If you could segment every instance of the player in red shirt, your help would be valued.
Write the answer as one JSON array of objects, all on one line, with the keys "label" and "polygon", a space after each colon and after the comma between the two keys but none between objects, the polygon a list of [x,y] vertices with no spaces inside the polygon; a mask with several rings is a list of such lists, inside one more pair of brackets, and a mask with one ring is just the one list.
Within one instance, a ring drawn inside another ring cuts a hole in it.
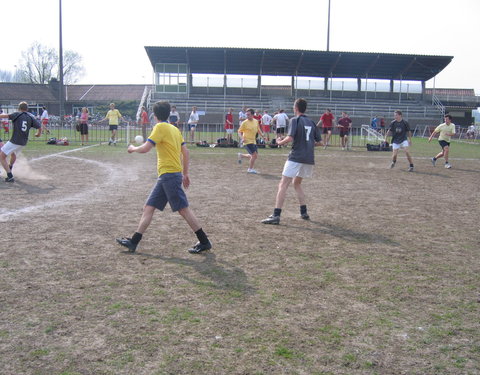
[{"label": "player in red shirt", "polygon": [[317,125],[318,126],[322,125],[322,132],[325,136],[324,149],[326,149],[329,144],[329,142],[332,132],[333,123],[335,119],[335,117],[331,112],[331,110],[327,108],[323,115],[321,117]]},{"label": "player in red shirt", "polygon": [[342,116],[338,121],[338,125],[340,132],[340,136],[341,140],[342,150],[346,149],[348,144],[347,142],[350,129],[352,121],[351,120],[346,112],[342,112]]},{"label": "player in red shirt", "polygon": [[225,123],[224,127],[226,135],[227,143],[233,143],[233,140],[232,135],[234,130],[233,113],[232,114],[233,109],[231,107],[228,112],[225,116]]}]

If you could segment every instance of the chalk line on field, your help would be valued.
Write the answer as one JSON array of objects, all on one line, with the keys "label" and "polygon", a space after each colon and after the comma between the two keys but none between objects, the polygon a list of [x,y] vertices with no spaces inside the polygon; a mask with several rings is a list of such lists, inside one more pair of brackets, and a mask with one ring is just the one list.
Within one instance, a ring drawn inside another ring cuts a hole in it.
[{"label": "chalk line on field", "polygon": [[[101,185],[95,185],[90,189],[59,199],[49,202],[17,208],[9,211],[0,209],[0,222],[4,222],[22,214],[26,214],[41,210],[63,206],[70,203],[84,203],[87,197],[89,198],[94,197],[97,192],[106,191],[100,188]],[[95,160],[87,159],[71,156],[65,156],[65,154],[74,151],[83,149],[85,148],[79,148],[81,149],[69,150],[59,153],[51,154],[44,157],[33,159],[30,161],[36,161],[45,159],[47,157],[56,157],[76,160],[78,161],[95,165],[97,168],[101,168],[105,170],[108,177],[104,184],[113,184],[121,177],[123,177],[114,167],[105,163]],[[95,146],[86,146],[90,148]],[[91,203],[91,199],[87,202]]]}]

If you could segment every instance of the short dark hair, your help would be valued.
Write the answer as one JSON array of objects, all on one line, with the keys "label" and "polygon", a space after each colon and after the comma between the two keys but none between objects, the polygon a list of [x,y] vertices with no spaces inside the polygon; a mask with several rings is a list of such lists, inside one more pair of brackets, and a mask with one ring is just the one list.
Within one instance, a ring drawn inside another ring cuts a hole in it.
[{"label": "short dark hair", "polygon": [[253,109],[249,108],[245,111],[248,112],[250,112],[252,116],[253,114],[254,116],[255,111]]},{"label": "short dark hair", "polygon": [[155,115],[159,121],[166,121],[168,118],[170,114],[171,108],[169,102],[165,101],[161,101],[163,102],[156,102],[153,107],[153,111]]},{"label": "short dark hair", "polygon": [[28,109],[28,104],[25,102],[20,102],[18,108],[21,111],[27,111]]},{"label": "short dark hair", "polygon": [[394,113],[399,115],[402,116],[402,112],[403,111],[397,110],[395,111],[394,112]]},{"label": "short dark hair", "polygon": [[454,118],[449,114],[445,114],[444,118],[448,118],[447,117],[451,120]]},{"label": "short dark hair", "polygon": [[294,105],[300,113],[305,113],[307,108],[307,102],[305,99],[301,98],[300,98],[295,101]]}]

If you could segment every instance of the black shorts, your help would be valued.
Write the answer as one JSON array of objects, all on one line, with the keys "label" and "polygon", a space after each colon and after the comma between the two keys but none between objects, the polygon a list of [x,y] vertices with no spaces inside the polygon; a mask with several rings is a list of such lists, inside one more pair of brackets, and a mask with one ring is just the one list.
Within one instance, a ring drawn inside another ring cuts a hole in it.
[{"label": "black shorts", "polygon": [[340,134],[340,137],[344,138],[342,137],[348,136],[349,132],[348,130],[342,130],[341,128],[340,132],[339,136]]},{"label": "black shorts", "polygon": [[183,177],[182,173],[165,173],[159,177],[156,184],[147,200],[146,205],[154,207],[162,212],[168,202],[174,212],[189,206],[188,201],[182,186]]},{"label": "black shorts", "polygon": [[244,146],[248,153],[251,155],[256,152],[258,152],[258,149],[256,144],[247,144]]},{"label": "black shorts", "polygon": [[80,134],[83,135],[88,135],[88,124],[84,123],[81,123],[80,126]]},{"label": "black shorts", "polygon": [[109,125],[109,131],[116,130],[118,129],[118,125]]},{"label": "black shorts", "polygon": [[322,130],[322,134],[328,134],[329,131],[331,134],[332,128],[330,127],[323,127]]},{"label": "black shorts", "polygon": [[446,141],[442,140],[440,140],[439,143],[442,149],[444,149],[444,147],[449,146],[450,146],[450,143]]},{"label": "black shorts", "polygon": [[279,134],[285,134],[285,127],[277,127],[276,129],[276,133]]}]

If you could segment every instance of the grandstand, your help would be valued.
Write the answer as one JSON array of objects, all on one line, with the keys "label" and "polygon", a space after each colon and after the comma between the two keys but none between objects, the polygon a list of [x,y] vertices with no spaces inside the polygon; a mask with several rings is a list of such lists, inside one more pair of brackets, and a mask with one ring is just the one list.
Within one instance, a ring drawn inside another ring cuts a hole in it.
[{"label": "grandstand", "polygon": [[[225,114],[230,107],[237,113],[244,106],[272,113],[281,108],[291,115],[292,103],[296,97],[305,97],[309,104],[308,113],[315,121],[329,107],[337,117],[345,110],[353,120],[353,126],[359,129],[364,124],[369,124],[373,116],[384,117],[387,123],[391,120],[393,111],[399,109],[416,130],[416,134],[423,134],[426,126],[432,126],[441,122],[446,111],[454,116],[456,124],[465,127],[472,123],[471,110],[480,106],[480,97],[475,96],[473,90],[447,89],[425,89],[425,82],[432,78],[446,67],[454,57],[371,53],[222,48],[162,47],[145,47],[153,69],[155,78],[153,85],[66,85],[64,89],[65,97],[65,113],[74,114],[83,106],[87,106],[92,114],[104,115],[103,109],[98,113],[97,107],[113,102],[130,103],[130,116],[134,121],[139,108],[145,104],[149,109],[154,101],[167,100],[176,105],[182,122],[186,122],[192,106],[196,106],[201,114],[200,122],[205,130],[214,129],[221,131]],[[19,101],[27,100],[33,113],[39,113],[42,106],[47,106],[50,114],[59,113],[59,82],[53,81],[46,85],[15,83],[0,83],[0,106],[8,112],[15,110]],[[291,84],[264,84],[264,78],[287,77]]]}]

